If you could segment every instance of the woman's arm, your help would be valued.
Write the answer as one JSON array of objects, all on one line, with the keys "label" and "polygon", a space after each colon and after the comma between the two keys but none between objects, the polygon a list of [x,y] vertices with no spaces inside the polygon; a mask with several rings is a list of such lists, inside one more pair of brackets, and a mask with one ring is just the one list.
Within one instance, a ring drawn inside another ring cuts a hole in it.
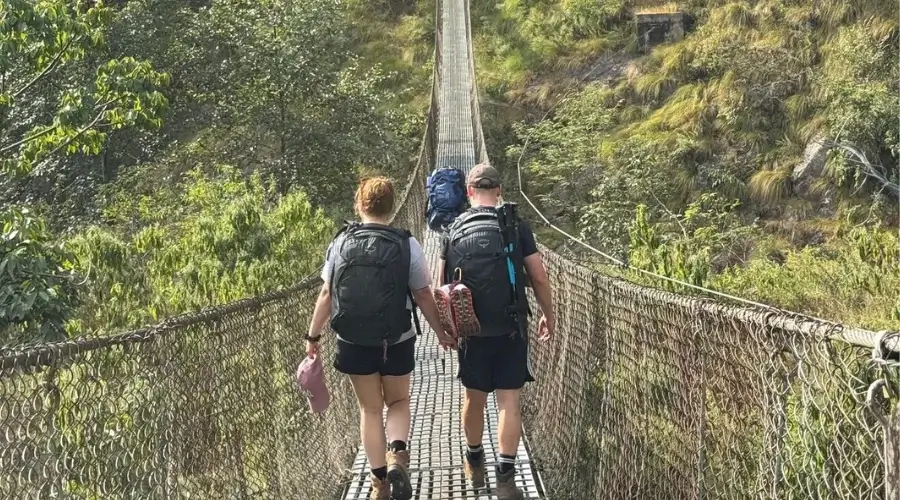
[{"label": "woman's arm", "polygon": [[428,323],[439,336],[443,336],[445,333],[442,325],[440,319],[436,304],[430,287],[427,287],[412,291],[417,305]]},{"label": "woman's arm", "polygon": [[421,246],[414,238],[410,238],[410,249],[411,253],[409,286],[416,303],[428,323],[436,334],[441,345],[447,347],[452,347],[452,343],[443,328],[431,288],[431,272]]},{"label": "woman's arm", "polygon": [[331,303],[329,284],[326,282],[323,284],[315,304],[314,310],[308,332],[310,337],[316,337],[320,335],[325,326],[330,315]]},{"label": "woman's arm", "polygon": [[439,313],[430,286],[412,291],[415,300],[418,307],[421,311],[426,320],[436,334],[441,345],[453,347],[452,343],[446,333],[441,323]]}]

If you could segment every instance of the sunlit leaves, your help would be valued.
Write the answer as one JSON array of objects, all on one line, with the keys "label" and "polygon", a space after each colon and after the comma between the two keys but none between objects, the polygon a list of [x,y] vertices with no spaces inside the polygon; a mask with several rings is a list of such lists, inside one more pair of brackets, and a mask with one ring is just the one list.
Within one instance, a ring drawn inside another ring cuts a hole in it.
[{"label": "sunlit leaves", "polygon": [[[112,13],[100,2],[53,0],[0,0],[0,175],[28,174],[45,160],[56,155],[94,155],[100,152],[110,131],[135,126],[151,129],[159,127],[167,102],[159,89],[168,84],[168,76],[157,72],[147,63],[130,58],[110,59],[104,57],[105,29]],[[5,206],[0,213],[4,236],[0,244],[0,267],[0,333],[7,333],[4,342],[18,339],[18,334],[26,330],[38,333],[27,340],[46,340],[63,336],[63,325],[76,302],[71,260],[62,245],[56,242],[39,218],[29,210]],[[68,63],[101,60],[93,78],[80,78],[77,70],[66,74],[68,78],[57,78]]]},{"label": "sunlit leaves", "polygon": [[[877,39],[863,22],[839,30],[837,36],[823,48],[827,57],[823,70],[816,80],[816,96],[820,105],[824,106],[831,134],[838,140],[851,143],[874,159],[884,153],[891,157],[893,165],[879,165],[882,176],[897,183],[900,172],[897,167],[900,160],[900,124],[896,118],[900,109],[900,96],[895,85],[900,75],[898,69],[896,44],[890,41]],[[837,170],[843,174],[847,172],[860,173],[856,165],[846,165],[847,157],[838,157]],[[864,176],[856,176],[864,180]]]},{"label": "sunlit leaves", "polygon": [[[70,324],[73,332],[92,333],[130,327],[197,308],[250,296],[293,283],[318,267],[325,241],[334,233],[333,223],[319,210],[314,209],[302,191],[279,196],[272,183],[265,183],[258,174],[246,180],[238,169],[219,166],[211,176],[198,169],[191,171],[180,186],[160,186],[158,195],[132,199],[122,198],[109,214],[117,214],[118,228],[92,228],[72,241],[80,266],[91,270],[90,285],[79,320]],[[108,303],[120,304],[117,308],[98,307]]]},{"label": "sunlit leaves", "polygon": [[[20,77],[27,74],[23,67],[39,74],[58,64],[83,57],[86,51],[100,47],[104,42],[103,26],[110,18],[111,12],[101,1],[41,0],[1,0],[0,5],[0,56],[0,72]],[[11,94],[16,95],[22,92],[22,87],[16,87]]]},{"label": "sunlit leaves", "polygon": [[75,292],[75,274],[71,257],[61,244],[50,243],[51,237],[41,219],[26,208],[11,207],[0,213],[0,346],[22,341],[21,331],[29,331],[27,338],[31,340],[56,340],[64,337],[63,323],[68,319],[77,303]]},{"label": "sunlit leaves", "polygon": [[158,129],[162,123],[162,115],[167,105],[167,98],[158,90],[169,83],[167,75],[154,71],[149,63],[137,61],[131,57],[118,60],[110,60],[98,68],[96,79],[86,87],[70,90],[62,94],[56,115],[50,118],[50,123],[36,126],[13,143],[0,148],[12,157],[7,159],[7,173],[27,173],[43,158],[58,153],[72,154],[80,152],[87,155],[98,154],[106,139],[108,131],[128,127],[137,126],[149,129]]}]

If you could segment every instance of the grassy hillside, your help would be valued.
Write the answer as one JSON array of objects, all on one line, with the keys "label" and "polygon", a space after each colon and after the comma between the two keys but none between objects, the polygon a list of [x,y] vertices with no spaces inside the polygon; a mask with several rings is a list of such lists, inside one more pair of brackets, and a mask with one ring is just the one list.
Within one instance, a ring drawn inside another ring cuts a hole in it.
[{"label": "grassy hillside", "polygon": [[[540,200],[543,211],[596,246],[659,273],[809,313],[877,328],[900,327],[897,184],[900,147],[898,120],[898,3],[889,1],[700,1],[664,4],[607,0],[603,1],[502,1],[495,5],[475,3],[479,77],[494,160],[512,171],[523,152],[528,194]],[[682,40],[660,45],[645,55],[636,51],[633,12],[653,8],[690,13],[696,27]],[[851,144],[865,159],[835,147],[822,154],[813,145]],[[805,157],[827,158],[823,168],[799,171]]]}]

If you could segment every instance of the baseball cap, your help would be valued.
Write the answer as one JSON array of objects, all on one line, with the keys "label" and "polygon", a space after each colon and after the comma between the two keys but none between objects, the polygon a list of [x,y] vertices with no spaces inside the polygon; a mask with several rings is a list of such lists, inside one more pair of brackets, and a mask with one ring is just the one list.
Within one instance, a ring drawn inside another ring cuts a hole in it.
[{"label": "baseball cap", "polygon": [[309,402],[310,408],[313,413],[320,414],[328,408],[330,401],[330,395],[325,382],[325,377],[323,364],[319,355],[313,357],[307,357],[299,364],[296,374],[296,381],[301,391],[305,392]]},{"label": "baseball cap", "polygon": [[499,187],[502,185],[500,174],[495,168],[487,164],[478,164],[471,169],[467,177],[467,184],[472,187],[482,189],[491,189]]}]

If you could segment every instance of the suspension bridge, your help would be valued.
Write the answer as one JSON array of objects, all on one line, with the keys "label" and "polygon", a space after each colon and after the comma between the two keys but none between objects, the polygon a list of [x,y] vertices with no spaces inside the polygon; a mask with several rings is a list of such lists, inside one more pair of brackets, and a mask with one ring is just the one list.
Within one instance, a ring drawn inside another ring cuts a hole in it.
[{"label": "suspension bridge", "polygon": [[[900,416],[897,411],[898,383],[897,333],[864,331],[772,308],[748,307],[670,293],[610,278],[541,246],[554,291],[559,330],[553,343],[533,346],[531,362],[537,379],[524,392],[525,437],[519,449],[516,482],[529,499],[819,499],[900,499]],[[14,499],[360,499],[368,497],[367,465],[359,443],[357,409],[346,379],[328,368],[332,405],[323,416],[311,415],[291,376],[304,355],[302,341],[321,282],[313,276],[290,288],[168,320],[161,324],[112,336],[1,350],[0,364],[0,497]],[[438,252],[436,234],[424,230],[425,178],[434,166],[452,165],[467,169],[488,158],[481,127],[468,1],[437,0],[432,95],[419,160],[408,177],[393,223],[410,229],[425,246],[434,271]],[[416,499],[494,498],[489,493],[470,491],[463,478],[464,441],[459,417],[462,399],[454,355],[440,350],[429,331],[417,341],[417,366],[413,375],[410,471]],[[484,439],[490,483],[496,456],[496,404],[489,399]],[[331,335],[323,351],[332,352]]]}]

